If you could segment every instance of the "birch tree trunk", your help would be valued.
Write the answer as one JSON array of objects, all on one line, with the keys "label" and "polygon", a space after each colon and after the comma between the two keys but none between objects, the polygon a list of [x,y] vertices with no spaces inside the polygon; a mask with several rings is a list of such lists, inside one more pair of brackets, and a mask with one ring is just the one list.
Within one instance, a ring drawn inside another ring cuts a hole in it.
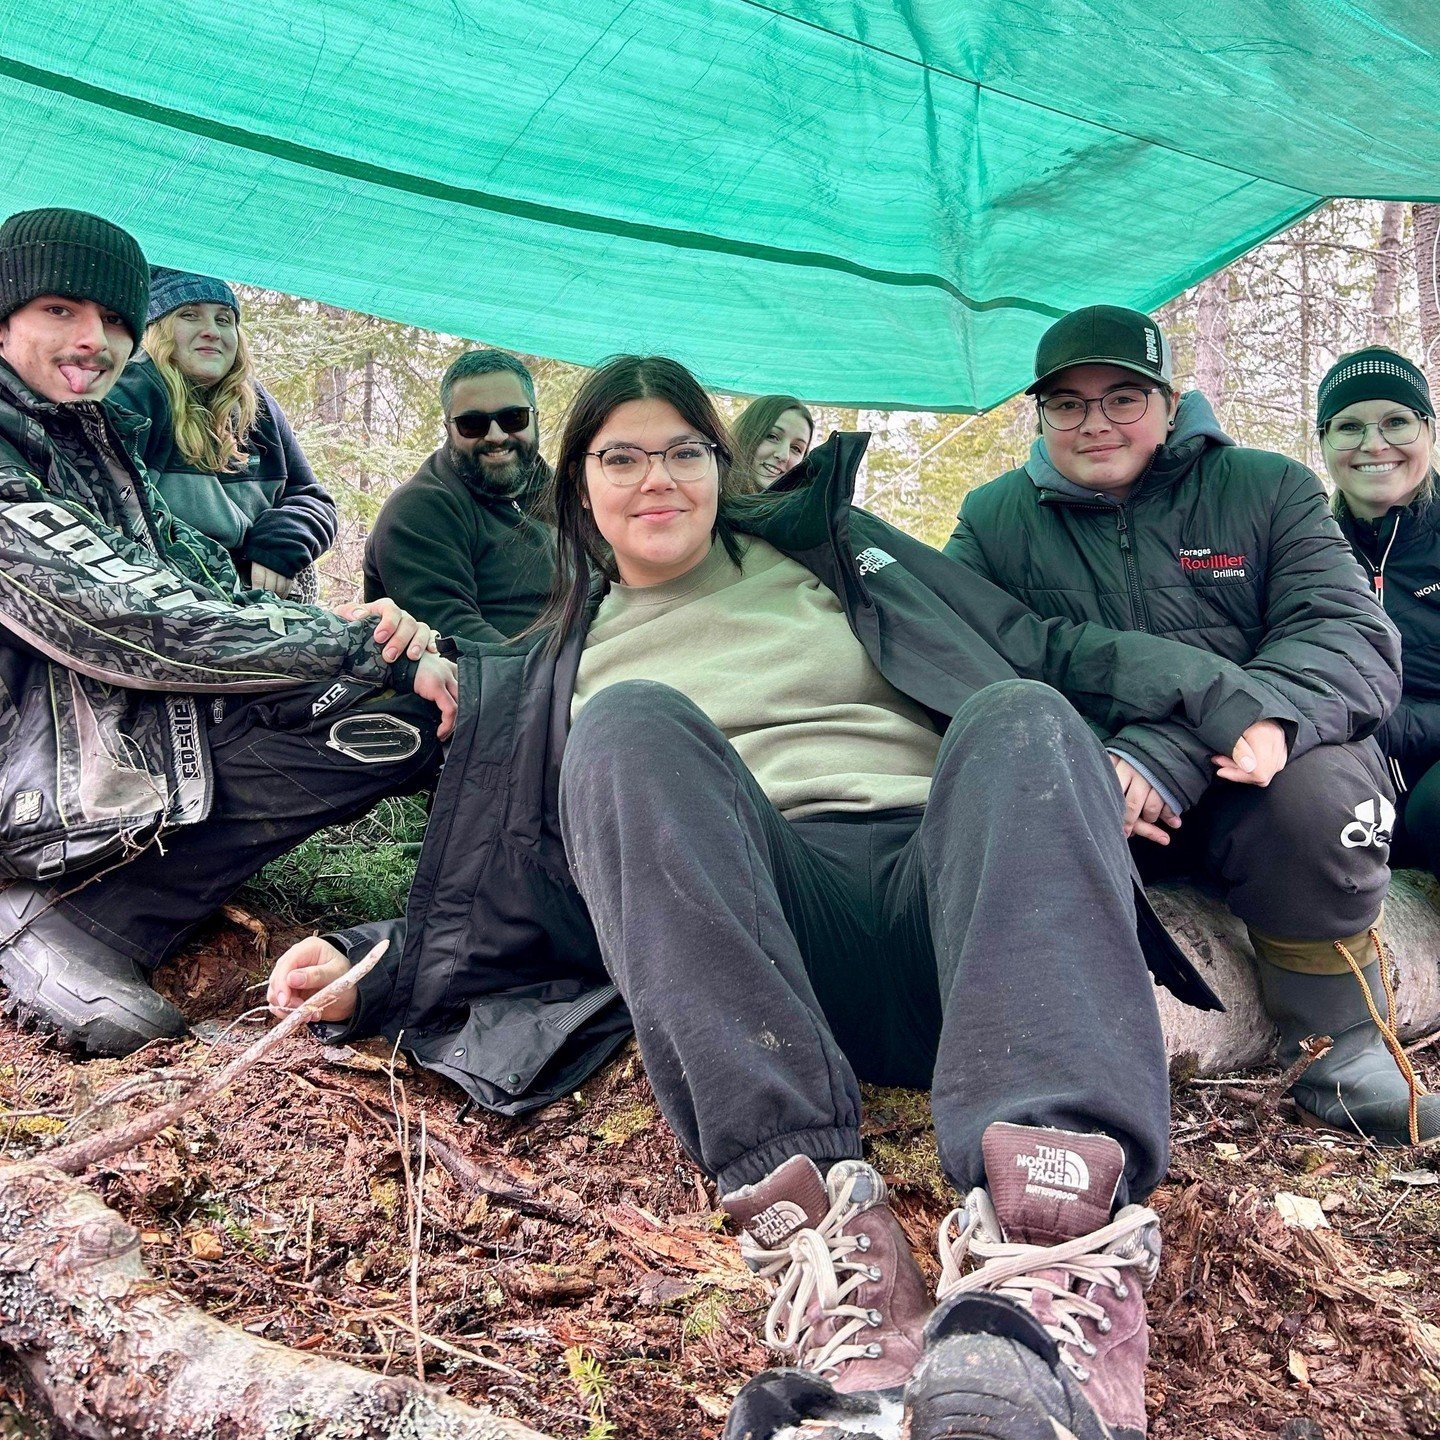
[{"label": "birch tree trunk", "polygon": [[1413,253],[1419,296],[1419,311],[1423,353],[1417,360],[1428,375],[1434,376],[1440,363],[1440,202],[1413,205]]},{"label": "birch tree trunk", "polygon": [[1376,252],[1374,286],[1368,336],[1369,343],[1394,347],[1397,340],[1397,311],[1405,206],[1402,202],[1389,202],[1383,205],[1380,236]]}]

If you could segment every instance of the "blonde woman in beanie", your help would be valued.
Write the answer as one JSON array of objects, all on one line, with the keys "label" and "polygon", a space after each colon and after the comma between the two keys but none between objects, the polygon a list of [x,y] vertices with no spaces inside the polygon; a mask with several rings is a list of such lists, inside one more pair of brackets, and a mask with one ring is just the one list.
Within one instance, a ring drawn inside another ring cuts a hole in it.
[{"label": "blonde woman in beanie", "polygon": [[1322,379],[1318,392],[1317,426],[1328,472],[1336,488],[1334,510],[1340,526],[1402,639],[1402,701],[1377,734],[1396,788],[1398,815],[1392,849],[1392,864],[1422,866],[1440,876],[1440,582],[1440,505],[1436,505],[1436,412],[1425,376],[1409,359],[1386,347],[1371,347],[1343,356]]},{"label": "blonde woman in beanie", "polygon": [[142,460],[173,513],[226,547],[247,583],[285,598],[314,599],[317,590],[314,563],[334,542],[337,520],[335,503],[314,475],[280,406],[256,379],[237,297],[227,283],[210,277],[157,267],[151,274],[151,295],[142,348],[117,383],[112,402],[150,421],[140,438]]}]

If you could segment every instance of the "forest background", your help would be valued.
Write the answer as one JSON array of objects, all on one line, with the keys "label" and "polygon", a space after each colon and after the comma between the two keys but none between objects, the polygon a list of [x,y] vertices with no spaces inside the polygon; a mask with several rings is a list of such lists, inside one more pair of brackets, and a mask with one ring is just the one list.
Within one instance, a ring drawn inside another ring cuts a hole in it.
[{"label": "forest background", "polygon": [[[1166,305],[1158,316],[1174,347],[1177,383],[1207,395],[1227,432],[1242,445],[1283,452],[1326,476],[1313,426],[1315,385],[1337,356],[1368,343],[1386,343],[1415,359],[1440,387],[1440,204],[1334,201]],[[340,540],[321,563],[323,599],[343,600],[357,592],[364,539],[390,490],[409,477],[443,438],[438,391],[442,372],[457,354],[491,339],[447,336],[275,292],[240,287],[260,376],[284,407],[316,472],[337,500],[341,517]],[[874,432],[856,501],[931,544],[944,543],[965,493],[1024,460],[1035,432],[1033,403],[1021,395],[979,415],[815,407],[819,436],[838,429]],[[302,923],[351,922],[400,912],[425,819],[419,801],[387,802],[357,825],[321,834],[264,872],[253,887],[263,904]],[[562,415],[587,371],[577,365],[527,355],[537,383],[543,450],[552,460]],[[745,406],[745,397],[720,397],[732,418]],[[484,281],[484,258],[477,255],[475,274],[456,283]]]}]

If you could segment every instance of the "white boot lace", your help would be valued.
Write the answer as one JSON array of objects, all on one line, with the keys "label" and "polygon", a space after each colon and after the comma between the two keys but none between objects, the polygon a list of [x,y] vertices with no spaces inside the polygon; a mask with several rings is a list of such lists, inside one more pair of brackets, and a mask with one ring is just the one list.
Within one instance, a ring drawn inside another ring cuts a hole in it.
[{"label": "white boot lace", "polygon": [[[971,1291],[995,1292],[1015,1302],[1033,1315],[1036,1293],[1049,1294],[1054,1321],[1043,1326],[1058,1345],[1063,1362],[1082,1384],[1090,1378],[1082,1359],[1097,1353],[1080,1328],[1082,1319],[1091,1319],[1102,1334],[1110,1329],[1111,1322],[1102,1304],[1075,1288],[1075,1281],[1086,1289],[1100,1284],[1122,1299],[1129,1293],[1122,1272],[1139,1269],[1143,1273],[1133,1278],[1143,1284],[1151,1280],[1158,1258],[1142,1244],[1136,1242],[1128,1255],[1120,1244],[1159,1220],[1153,1209],[1128,1205],[1109,1225],[1061,1244],[1049,1246],[1009,1242],[996,1238],[1001,1233],[987,1194],[974,1191],[965,1206],[952,1211],[939,1228],[939,1248],[942,1270],[936,1299]],[[976,1267],[962,1274],[968,1256]]]},{"label": "white boot lace", "polygon": [[[744,1231],[740,1238],[742,1255],[751,1269],[763,1277],[778,1280],[779,1289],[766,1315],[765,1338],[770,1347],[796,1355],[798,1367],[820,1373],[850,1360],[879,1358],[883,1349],[877,1342],[862,1343],[854,1339],[862,1330],[883,1324],[881,1312],[847,1302],[861,1285],[882,1279],[880,1270],[857,1257],[871,1248],[868,1235],[845,1235],[845,1227],[861,1210],[851,1199],[858,1177],[849,1177],[829,1211],[816,1227],[800,1230],[780,1249],[763,1249]],[[812,1346],[811,1333],[824,1320],[843,1321],[821,1344]],[[819,1313],[809,1314],[813,1300]]]}]

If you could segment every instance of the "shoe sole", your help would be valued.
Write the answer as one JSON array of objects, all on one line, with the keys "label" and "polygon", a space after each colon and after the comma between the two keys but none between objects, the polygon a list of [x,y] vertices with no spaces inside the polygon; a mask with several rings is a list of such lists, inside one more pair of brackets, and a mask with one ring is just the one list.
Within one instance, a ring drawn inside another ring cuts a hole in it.
[{"label": "shoe sole", "polygon": [[1119,1440],[1118,1435],[1092,1414],[1075,1416],[1060,1383],[1043,1359],[1021,1344],[994,1336],[962,1334],[942,1340],[930,1351],[916,1375],[907,1398],[910,1440]]},{"label": "shoe sole", "polygon": [[187,1031],[176,1033],[152,1032],[117,1025],[112,1017],[98,1013],[84,1014],[89,1004],[60,985],[47,985],[48,977],[38,976],[11,954],[0,962],[0,976],[10,996],[4,1013],[45,1036],[70,1053],[96,1058],[122,1058],[154,1040],[183,1038]]},{"label": "shoe sole", "polygon": [[[1409,1130],[1362,1131],[1348,1125],[1342,1125],[1328,1121],[1296,1102],[1299,1123],[1302,1128],[1321,1130],[1345,1136],[1352,1140],[1370,1140],[1377,1144],[1400,1147],[1412,1147]],[[1433,1144],[1438,1137],[1421,1137],[1420,1145]]]}]

